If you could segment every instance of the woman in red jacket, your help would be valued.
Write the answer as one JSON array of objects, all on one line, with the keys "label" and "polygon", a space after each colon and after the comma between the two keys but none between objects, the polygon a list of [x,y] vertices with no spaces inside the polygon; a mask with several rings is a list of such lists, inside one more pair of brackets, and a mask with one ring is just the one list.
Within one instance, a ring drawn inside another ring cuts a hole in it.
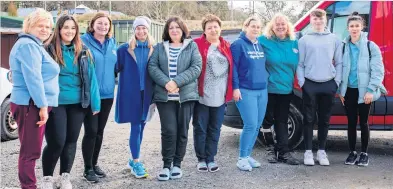
[{"label": "woman in red jacket", "polygon": [[203,172],[215,172],[219,170],[218,166],[215,162],[214,157],[217,152],[217,147],[219,139],[221,126],[224,118],[225,103],[232,99],[232,56],[229,43],[220,36],[221,32],[221,21],[216,15],[208,14],[202,19],[202,27],[204,32],[200,38],[194,39],[202,56],[202,71],[198,81],[198,90],[200,98],[195,107],[193,116],[194,136],[194,144],[196,155],[198,159],[197,170]]}]

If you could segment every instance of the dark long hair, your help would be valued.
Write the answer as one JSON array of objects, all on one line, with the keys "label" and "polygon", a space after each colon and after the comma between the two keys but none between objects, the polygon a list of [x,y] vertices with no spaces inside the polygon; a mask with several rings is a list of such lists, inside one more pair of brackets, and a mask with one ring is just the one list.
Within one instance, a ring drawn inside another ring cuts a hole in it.
[{"label": "dark long hair", "polygon": [[184,39],[189,38],[189,31],[183,20],[179,17],[175,16],[168,19],[165,24],[163,33],[162,38],[163,41],[167,41],[172,42],[172,39],[170,38],[169,31],[169,27],[172,22],[173,22],[177,23],[182,31],[182,35],[181,42],[185,41],[184,40]]},{"label": "dark long hair", "polygon": [[71,20],[75,23],[76,30],[76,34],[73,40],[72,39],[72,43],[74,46],[74,63],[76,64],[78,60],[78,58],[82,50],[82,42],[80,38],[79,29],[78,23],[75,18],[69,15],[63,15],[58,19],[50,45],[54,47],[53,52],[51,52],[53,57],[57,63],[64,66],[65,64],[63,60],[63,56],[61,46],[62,41],[60,33],[60,31],[64,25],[66,21]]}]

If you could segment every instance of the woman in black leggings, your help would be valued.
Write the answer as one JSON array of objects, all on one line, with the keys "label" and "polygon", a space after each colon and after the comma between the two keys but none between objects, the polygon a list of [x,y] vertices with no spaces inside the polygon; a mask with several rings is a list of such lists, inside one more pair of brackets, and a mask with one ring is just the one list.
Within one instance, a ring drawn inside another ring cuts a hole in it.
[{"label": "woman in black leggings", "polygon": [[367,34],[362,31],[364,24],[364,19],[355,12],[350,16],[349,15],[347,23],[349,34],[351,35],[344,40],[343,55],[343,78],[339,92],[341,100],[346,109],[348,122],[348,138],[350,153],[345,162],[348,165],[355,165],[358,156],[355,147],[356,145],[358,116],[361,130],[361,153],[357,164],[360,166],[367,166],[369,162],[367,151],[370,134],[368,119],[372,102],[378,99],[382,93],[386,93],[386,90],[382,84],[384,76],[384,65],[383,65],[381,52],[378,46],[373,41],[368,41]]},{"label": "woman in black leggings", "polygon": [[60,172],[61,176],[60,189],[71,189],[72,185],[70,181],[70,173],[75,157],[77,142],[83,121],[87,114],[96,115],[100,110],[100,99],[98,86],[93,63],[89,51],[82,43],[79,37],[79,33],[78,24],[72,16],[66,15],[59,18],[54,32],[54,36],[47,49],[49,53],[60,66],[59,82],[60,92],[58,101],[59,103],[58,107],[53,107],[49,115],[45,136],[47,144],[43,150],[42,161],[43,173],[44,179],[41,188],[46,189],[53,189],[53,180],[52,178],[55,167],[60,158]]}]

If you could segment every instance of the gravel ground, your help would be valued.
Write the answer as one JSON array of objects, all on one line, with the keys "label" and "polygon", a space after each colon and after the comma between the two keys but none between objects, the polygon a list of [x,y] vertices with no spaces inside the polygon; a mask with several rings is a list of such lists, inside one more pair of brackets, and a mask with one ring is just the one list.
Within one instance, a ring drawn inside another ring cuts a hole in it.
[{"label": "gravel ground", "polygon": [[[370,164],[366,169],[355,166],[345,166],[343,162],[348,154],[347,150],[346,133],[342,131],[333,131],[329,132],[328,152],[331,166],[325,167],[318,166],[308,167],[303,165],[293,166],[282,164],[269,164],[266,159],[267,152],[264,146],[256,145],[253,156],[262,163],[262,167],[251,172],[242,172],[237,169],[236,164],[238,151],[240,130],[230,128],[223,126],[219,146],[219,151],[216,160],[220,166],[220,171],[216,173],[200,173],[196,171],[196,160],[193,148],[192,127],[190,125],[189,141],[185,158],[182,167],[184,174],[183,178],[179,180],[172,180],[165,182],[159,182],[155,175],[162,166],[160,147],[160,122],[157,114],[147,126],[145,132],[142,147],[142,157],[150,175],[147,179],[138,180],[133,177],[126,165],[129,155],[128,139],[129,135],[129,125],[125,124],[119,125],[114,122],[114,109],[112,109],[109,122],[105,131],[104,142],[99,161],[99,165],[107,172],[108,177],[104,178],[97,184],[89,184],[83,180],[82,174],[83,170],[83,161],[81,151],[81,136],[78,142],[78,148],[73,168],[71,174],[74,188],[96,188],[111,189],[134,188],[227,188],[235,189],[240,188],[324,188],[328,189],[357,188],[393,188],[393,132],[372,131],[369,150],[370,158]],[[1,188],[14,188],[19,186],[17,171],[17,161],[19,153],[19,140],[1,142]],[[39,180],[42,176],[41,160],[37,164],[36,172]],[[297,158],[301,159],[303,155],[303,150],[298,150],[293,153]],[[57,167],[55,172],[59,172]],[[81,134],[83,137],[83,128]]]}]

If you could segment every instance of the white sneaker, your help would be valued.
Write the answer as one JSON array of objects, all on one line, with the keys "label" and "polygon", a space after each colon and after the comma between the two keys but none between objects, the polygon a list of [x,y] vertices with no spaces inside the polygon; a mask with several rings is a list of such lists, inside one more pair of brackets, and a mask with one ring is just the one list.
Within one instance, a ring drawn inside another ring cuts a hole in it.
[{"label": "white sneaker", "polygon": [[316,158],[320,165],[325,166],[329,166],[330,164],[328,158],[328,157],[325,151],[319,150],[318,150],[317,154],[317,158]]},{"label": "white sneaker", "polygon": [[248,161],[251,167],[253,168],[257,168],[261,167],[261,163],[257,161],[250,156],[246,158],[248,158]]},{"label": "white sneaker", "polygon": [[237,164],[236,164],[239,169],[243,171],[252,171],[252,168],[248,160],[248,158],[239,158]]},{"label": "white sneaker", "polygon": [[72,185],[70,179],[70,174],[68,173],[64,173],[61,175],[60,184],[60,189],[72,189]]},{"label": "white sneaker", "polygon": [[54,189],[53,177],[51,176],[44,176],[42,179],[41,183],[41,187],[39,188],[44,189]]},{"label": "white sneaker", "polygon": [[313,154],[312,152],[306,151],[304,154],[304,164],[309,166],[313,166],[315,164]]}]

